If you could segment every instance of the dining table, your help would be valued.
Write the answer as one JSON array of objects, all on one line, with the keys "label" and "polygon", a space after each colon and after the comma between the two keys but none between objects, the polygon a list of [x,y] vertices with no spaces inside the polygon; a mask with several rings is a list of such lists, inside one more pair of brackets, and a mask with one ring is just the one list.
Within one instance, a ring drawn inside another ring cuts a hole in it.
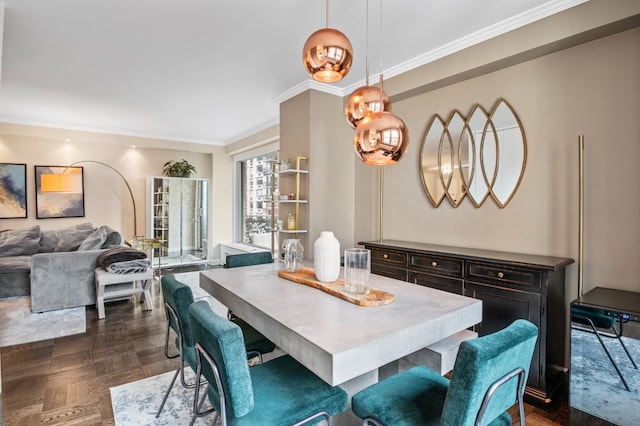
[{"label": "dining table", "polygon": [[[278,273],[285,266],[277,261],[273,263],[235,268],[215,268],[200,272],[200,287],[222,303],[277,345],[280,349],[294,358],[329,384],[341,386],[350,397],[357,392],[400,369],[402,358],[473,326],[482,321],[482,304],[480,300],[374,274],[370,274],[369,288],[394,295],[391,303],[375,306],[362,306],[340,298],[316,288],[280,277]],[[334,417],[333,423],[337,425],[354,425],[363,423],[351,412],[350,404],[348,410]]]}]

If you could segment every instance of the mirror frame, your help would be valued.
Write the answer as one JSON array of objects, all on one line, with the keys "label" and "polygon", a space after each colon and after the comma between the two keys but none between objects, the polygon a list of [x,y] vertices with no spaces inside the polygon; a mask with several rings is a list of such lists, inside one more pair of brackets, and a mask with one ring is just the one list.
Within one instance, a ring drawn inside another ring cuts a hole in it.
[{"label": "mirror frame", "polygon": [[[479,104],[474,104],[466,117],[455,108],[445,122],[437,113],[433,115],[426,128],[422,141],[419,158],[419,172],[423,188],[431,204],[437,208],[446,197],[454,208],[458,207],[466,196],[477,209],[482,205],[490,196],[500,208],[504,208],[513,198],[523,179],[527,158],[527,145],[525,132],[519,117],[511,105],[503,98],[499,98],[488,112]],[[496,192],[496,185],[500,184],[502,178],[507,164],[513,183],[507,190],[507,196],[499,196]],[[505,152],[516,143],[516,158],[510,163],[505,162]],[[437,152],[437,179],[427,179],[427,171],[433,174],[435,161],[427,157]],[[501,111],[507,112],[507,126],[497,126],[496,119]],[[475,193],[470,189],[476,181],[484,182],[484,186],[480,193]],[[450,128],[451,123],[458,117],[462,120],[462,129]],[[449,165],[443,160],[444,147],[449,149]],[[509,139],[504,131],[517,129],[516,134]],[[460,182],[459,193],[451,188],[452,183]],[[483,123],[477,123],[477,114],[482,114]],[[470,153],[464,162],[464,150]],[[438,122],[438,129],[433,125]]]}]

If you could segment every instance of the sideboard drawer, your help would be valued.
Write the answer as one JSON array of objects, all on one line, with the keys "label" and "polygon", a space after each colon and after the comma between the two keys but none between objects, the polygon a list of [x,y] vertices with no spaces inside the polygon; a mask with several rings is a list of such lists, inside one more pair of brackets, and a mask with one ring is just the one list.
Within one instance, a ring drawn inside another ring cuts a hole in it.
[{"label": "sideboard drawer", "polygon": [[417,272],[409,272],[408,281],[411,283],[429,287],[448,292],[463,295],[463,279],[452,278]]},{"label": "sideboard drawer", "polygon": [[374,274],[380,275],[402,281],[407,281],[407,272],[406,268],[400,268],[389,266],[385,264],[381,264],[371,263],[371,272]]},{"label": "sideboard drawer", "polygon": [[412,254],[410,256],[410,260],[409,269],[423,271],[435,274],[462,278],[463,274],[463,260],[425,254]]},{"label": "sideboard drawer", "polygon": [[371,249],[371,262],[374,263],[403,268],[406,268],[407,264],[407,253],[375,249]]},{"label": "sideboard drawer", "polygon": [[474,281],[492,282],[514,288],[519,288],[526,287],[530,290],[539,291],[541,283],[541,271],[532,269],[511,267],[497,264],[483,263],[471,261],[467,263],[467,279]]}]

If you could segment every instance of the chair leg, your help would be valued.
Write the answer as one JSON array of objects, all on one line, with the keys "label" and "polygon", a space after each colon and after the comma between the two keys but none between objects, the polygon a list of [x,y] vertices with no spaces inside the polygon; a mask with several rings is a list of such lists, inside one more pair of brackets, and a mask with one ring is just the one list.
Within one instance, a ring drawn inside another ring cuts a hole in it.
[{"label": "chair leg", "polygon": [[158,418],[163,408],[177,378],[180,371],[180,369],[178,369],[173,376],[172,380],[164,396],[161,404],[155,416],[157,418]]},{"label": "chair leg", "polygon": [[623,324],[621,320],[620,321],[620,330],[619,334],[616,330],[614,325],[612,328],[613,332],[620,343],[632,364],[635,369],[639,369],[638,368],[635,362],[623,341],[621,338],[623,333]]},{"label": "chair leg", "polygon": [[582,320],[586,320],[589,324],[604,350],[606,354],[618,375],[627,391],[631,391],[629,387],[617,365],[603,341],[593,322],[590,318],[584,316],[578,315],[574,315],[571,317],[578,317],[582,319]]}]

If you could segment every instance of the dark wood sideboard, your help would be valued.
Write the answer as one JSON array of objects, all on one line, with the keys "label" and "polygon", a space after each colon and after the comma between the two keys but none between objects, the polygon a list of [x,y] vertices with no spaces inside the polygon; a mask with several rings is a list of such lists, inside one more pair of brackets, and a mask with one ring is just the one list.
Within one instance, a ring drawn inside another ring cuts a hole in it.
[{"label": "dark wood sideboard", "polygon": [[391,240],[376,242],[359,242],[371,251],[371,272],[377,274],[479,299],[483,301],[483,321],[473,328],[481,336],[500,330],[516,319],[527,319],[539,328],[539,335],[530,369],[525,395],[527,402],[546,408],[564,387],[568,370],[565,359],[567,325],[565,303],[565,267],[574,262],[573,259],[455,247]]}]

